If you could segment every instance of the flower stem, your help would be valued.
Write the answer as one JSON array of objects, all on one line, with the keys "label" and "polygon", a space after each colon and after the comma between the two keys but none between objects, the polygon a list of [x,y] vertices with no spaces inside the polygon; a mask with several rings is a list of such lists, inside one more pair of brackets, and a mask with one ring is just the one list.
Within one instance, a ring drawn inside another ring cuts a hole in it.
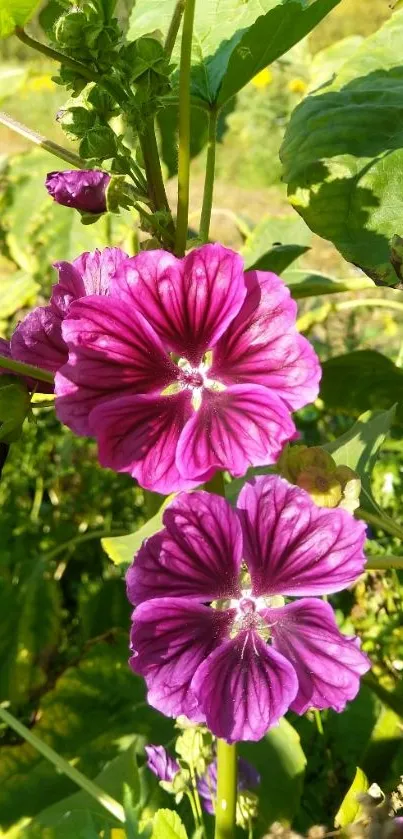
[{"label": "flower stem", "polygon": [[381,516],[368,512],[362,508],[358,508],[355,513],[356,517],[364,521],[378,529],[381,529],[400,539],[403,539],[403,528],[398,525],[390,518],[386,516]]},{"label": "flower stem", "polygon": [[211,108],[209,115],[209,129],[207,151],[206,167],[203,200],[200,223],[199,237],[202,243],[208,242],[213,199],[215,167],[216,147],[217,122],[218,114],[216,108]]},{"label": "flower stem", "polygon": [[81,75],[89,81],[93,81],[96,80],[96,74],[85,65],[53,49],[32,38],[20,27],[16,27],[15,32],[16,36],[25,44],[46,56],[63,64]]},{"label": "flower stem", "polygon": [[403,556],[385,555],[382,556],[376,556],[368,557],[365,567],[365,570],[385,570],[392,569],[403,570]]},{"label": "flower stem", "polygon": [[183,256],[186,249],[188,222],[189,196],[190,152],[190,93],[192,40],[195,8],[195,0],[185,0],[185,5],[181,49],[179,84],[179,144],[178,167],[178,196],[176,242],[175,251],[178,256]]},{"label": "flower stem", "polygon": [[121,823],[125,824],[125,814],[122,806],[99,787],[75,768],[21,723],[0,704],[0,718],[13,729],[48,760],[60,771],[66,775],[92,797]]},{"label": "flower stem", "polygon": [[215,831],[215,839],[234,839],[235,834],[236,816],[237,780],[237,766],[236,745],[230,745],[223,740],[217,739],[217,795],[215,811],[216,822]]},{"label": "flower stem", "polygon": [[28,376],[44,382],[54,383],[54,374],[49,371],[43,369],[35,366],[23,363],[9,357],[3,356],[0,355],[0,368],[8,370],[13,373],[23,376]]},{"label": "flower stem", "polygon": [[163,180],[153,118],[150,118],[145,121],[139,134],[139,138],[145,166],[150,199],[152,203],[152,207],[153,211],[160,210],[170,211]]},{"label": "flower stem", "polygon": [[185,0],[177,0],[166,38],[164,47],[167,55],[170,59],[174,47],[179,29],[185,6]]},{"label": "flower stem", "polygon": [[206,491],[214,493],[225,497],[225,486],[223,472],[217,471],[210,480],[204,483],[203,488]]},{"label": "flower stem", "polygon": [[70,150],[66,149],[32,130],[28,127],[16,121],[11,117],[3,112],[0,112],[0,124],[4,125],[8,128],[49,152],[62,160],[79,169],[85,169],[89,167],[80,157]]}]

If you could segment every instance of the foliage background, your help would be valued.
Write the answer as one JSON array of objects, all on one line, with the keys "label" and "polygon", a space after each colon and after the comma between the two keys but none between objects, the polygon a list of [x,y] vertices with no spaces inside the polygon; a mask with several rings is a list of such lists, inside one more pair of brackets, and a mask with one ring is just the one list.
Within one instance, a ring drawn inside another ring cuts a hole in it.
[{"label": "foliage background", "polygon": [[[98,468],[94,443],[76,438],[56,422],[52,408],[37,406],[20,439],[11,449],[0,483],[0,700],[8,700],[20,719],[78,767],[120,797],[123,781],[131,779],[133,750],[138,757],[144,822],[160,806],[172,803],[143,766],[145,742],[169,743],[174,736],[173,725],[145,705],[143,685],[126,668],[129,613],[120,572],[101,549],[100,537],[139,529],[148,515],[142,491],[128,477]],[[402,716],[403,711],[401,614],[402,580],[396,571],[371,573],[351,591],[333,598],[341,627],[359,633],[374,662],[373,673],[345,714],[322,713],[323,732],[312,714],[301,719],[291,715],[259,745],[242,747],[262,773],[261,814],[256,834],[261,837],[275,819],[305,831],[318,822],[332,828],[333,818],[359,766],[386,790],[393,790],[403,769]],[[389,16],[387,0],[365,0],[365,15],[358,0],[345,0],[311,36],[239,94],[221,127],[212,236],[235,248],[244,247],[245,237],[259,222],[267,239],[310,246],[298,263],[300,270],[318,270],[342,279],[358,274],[329,244],[311,234],[287,203],[278,151],[291,111],[321,76],[329,58],[328,47],[340,39],[367,35]],[[32,152],[28,142],[2,127],[0,131],[0,334],[5,337],[30,307],[46,300],[54,274],[49,265],[57,258],[72,259],[83,250],[113,242],[132,250],[135,237],[126,219],[84,228],[70,210],[53,205],[43,189],[44,173],[60,165],[42,152]],[[367,409],[387,409],[403,387],[402,311],[396,305],[396,291],[375,289],[370,296],[387,302],[381,307],[337,307],[354,297],[334,295],[330,304],[312,297],[300,303],[300,323],[323,359],[365,349],[380,352],[395,364],[389,387],[373,386],[374,358],[368,360],[371,382],[350,388],[349,403],[345,404],[343,371],[331,370],[332,386],[324,389],[317,404],[299,413],[298,422],[303,441],[315,445],[329,442],[350,428],[354,418]],[[0,729],[0,822],[5,838],[93,836],[81,821],[89,811],[96,835],[107,836],[111,823],[69,781],[3,725]],[[54,68],[11,38],[1,45],[0,106],[15,118],[65,145],[66,140],[55,118],[65,96],[50,78]],[[400,414],[383,449],[373,474],[373,495],[397,523],[403,524],[403,450]],[[204,152],[192,161],[192,211],[195,221],[200,207]],[[371,534],[370,553],[391,554],[400,552],[398,540],[379,531]],[[173,152],[165,156],[168,170],[176,167]],[[175,191],[175,177],[168,183],[171,196]],[[357,376],[361,378],[364,361],[361,355]],[[364,291],[355,293],[354,300],[369,296]],[[344,42],[343,54],[351,48],[351,40]],[[190,814],[182,807],[185,823]]]}]

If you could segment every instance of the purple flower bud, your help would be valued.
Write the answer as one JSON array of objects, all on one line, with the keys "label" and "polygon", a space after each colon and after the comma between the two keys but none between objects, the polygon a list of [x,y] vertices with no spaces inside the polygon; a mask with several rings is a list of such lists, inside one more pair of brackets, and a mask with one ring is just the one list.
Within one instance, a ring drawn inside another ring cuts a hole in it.
[{"label": "purple flower bud", "polygon": [[48,173],[45,184],[47,190],[56,202],[62,205],[72,207],[82,212],[98,214],[106,212],[106,190],[111,177],[106,173],[99,170],[69,170]]},{"label": "purple flower bud", "polygon": [[179,764],[168,754],[163,746],[157,746],[152,745],[144,747],[147,754],[147,764],[149,768],[160,780],[164,781],[171,782],[179,770]]}]

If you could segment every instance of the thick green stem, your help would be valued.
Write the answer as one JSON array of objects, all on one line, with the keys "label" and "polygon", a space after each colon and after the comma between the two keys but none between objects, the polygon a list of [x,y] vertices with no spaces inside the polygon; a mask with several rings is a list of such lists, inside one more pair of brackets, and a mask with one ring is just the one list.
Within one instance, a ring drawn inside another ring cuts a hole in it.
[{"label": "thick green stem", "polygon": [[25,44],[46,56],[63,64],[81,75],[89,81],[94,81],[96,74],[85,65],[51,48],[32,38],[21,28],[17,27],[14,32],[20,40]]},{"label": "thick green stem", "polygon": [[66,775],[93,798],[120,822],[125,824],[125,814],[122,806],[99,787],[75,768],[50,747],[29,730],[2,706],[0,706],[0,718],[13,729],[48,760],[60,771]]},{"label": "thick green stem", "polygon": [[403,556],[383,555],[385,556],[378,556],[368,557],[365,567],[365,570],[386,570],[390,569],[403,570]]},{"label": "thick green stem", "polygon": [[217,794],[215,812],[216,823],[215,830],[215,839],[234,839],[235,835],[236,817],[237,781],[237,766],[236,745],[230,745],[224,741],[219,739],[217,742]]},{"label": "thick green stem", "polygon": [[179,145],[178,168],[178,195],[176,241],[175,251],[178,256],[183,256],[186,248],[188,225],[189,194],[190,158],[190,93],[191,71],[191,55],[195,5],[195,0],[186,0],[185,5],[181,49],[179,84]]},{"label": "thick green stem", "polygon": [[209,130],[207,150],[206,168],[202,209],[201,213],[199,237],[202,243],[208,242],[211,216],[213,199],[215,168],[216,148],[217,120],[218,115],[216,109],[211,109],[209,116]]},{"label": "thick green stem", "polygon": [[23,376],[28,376],[38,380],[54,384],[54,374],[44,369],[17,361],[9,357],[0,356],[0,368],[8,370],[12,373]]},{"label": "thick green stem", "polygon": [[150,199],[154,210],[169,210],[169,206],[165,190],[155,132],[153,119],[149,118],[145,122],[139,135],[140,143],[145,165],[147,181],[150,193]]},{"label": "thick green stem", "polygon": [[167,55],[170,59],[174,47],[179,29],[185,6],[185,0],[177,0],[166,38],[164,47]]},{"label": "thick green stem", "polygon": [[368,512],[362,508],[358,508],[355,513],[356,517],[364,521],[373,526],[377,529],[381,529],[400,539],[403,539],[403,528],[398,525],[390,518],[386,516],[381,516]]},{"label": "thick green stem", "polygon": [[0,123],[20,135],[54,155],[62,160],[79,169],[85,169],[89,166],[77,155],[71,151],[62,147],[20,123],[15,121],[12,117],[0,111]]},{"label": "thick green stem", "polygon": [[148,520],[149,519],[156,515],[160,509],[162,504],[164,500],[164,496],[163,496],[158,493],[147,490],[144,490],[144,494],[145,506]]},{"label": "thick green stem", "polygon": [[225,497],[225,486],[223,474],[221,471],[217,471],[210,480],[203,485],[203,489],[209,492],[217,494]]}]

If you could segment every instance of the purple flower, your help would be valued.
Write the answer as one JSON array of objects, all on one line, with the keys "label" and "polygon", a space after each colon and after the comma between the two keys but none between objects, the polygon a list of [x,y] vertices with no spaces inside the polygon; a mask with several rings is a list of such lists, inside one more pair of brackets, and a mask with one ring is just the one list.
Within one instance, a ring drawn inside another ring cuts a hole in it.
[{"label": "purple flower", "polygon": [[106,248],[102,251],[86,252],[72,262],[59,262],[54,264],[59,274],[59,281],[53,288],[50,304],[44,307],[37,307],[20,322],[14,332],[11,341],[11,353],[15,359],[56,372],[68,359],[68,350],[62,336],[62,323],[69,310],[72,301],[90,295],[106,295],[113,275],[122,263],[128,258],[127,254],[117,248]]},{"label": "purple flower", "polygon": [[[301,715],[309,708],[342,710],[359,690],[359,677],[371,666],[366,656],[360,652],[358,639],[340,634],[330,605],[312,596],[339,591],[354,581],[364,568],[365,525],[340,508],[328,509],[316,507],[307,493],[275,475],[258,477],[241,490],[236,511],[221,497],[204,492],[181,494],[164,510],[164,529],[145,541],[127,575],[128,598],[135,608],[131,636],[131,667],[146,679],[149,703],[167,716],[185,715],[195,722],[205,722],[213,734],[230,742],[260,739],[289,708]],[[285,603],[284,597],[302,596],[301,600]]]},{"label": "purple flower", "polygon": [[113,278],[108,301],[93,296],[72,304],[62,332],[70,350],[69,361],[56,377],[57,416],[78,434],[93,435],[98,439],[100,464],[133,475],[143,487],[163,493],[195,487],[219,469],[227,469],[234,475],[243,475],[249,465],[274,463],[285,442],[293,438],[296,431],[289,412],[316,398],[320,373],[318,360],[308,341],[297,333],[295,326],[296,306],[283,282],[274,274],[254,271],[244,275],[240,256],[216,243],[198,248],[181,260],[162,250],[143,252],[125,262]]},{"label": "purple flower", "polygon": [[150,745],[145,747],[145,750],[147,754],[147,764],[150,770],[161,780],[167,782],[171,782],[175,776],[180,770],[179,764],[167,752],[163,746]]},{"label": "purple flower", "polygon": [[[198,779],[197,787],[204,808],[209,814],[214,814],[215,810],[214,804],[217,788],[217,763],[215,759],[208,767],[204,776]],[[256,769],[249,762],[242,758],[238,757],[237,788],[238,792],[254,789],[260,784],[260,776]]]},{"label": "purple flower", "polygon": [[110,180],[110,175],[99,170],[68,170],[48,173],[45,184],[47,191],[56,202],[64,206],[72,207],[82,212],[98,214],[106,212],[106,189]]}]

